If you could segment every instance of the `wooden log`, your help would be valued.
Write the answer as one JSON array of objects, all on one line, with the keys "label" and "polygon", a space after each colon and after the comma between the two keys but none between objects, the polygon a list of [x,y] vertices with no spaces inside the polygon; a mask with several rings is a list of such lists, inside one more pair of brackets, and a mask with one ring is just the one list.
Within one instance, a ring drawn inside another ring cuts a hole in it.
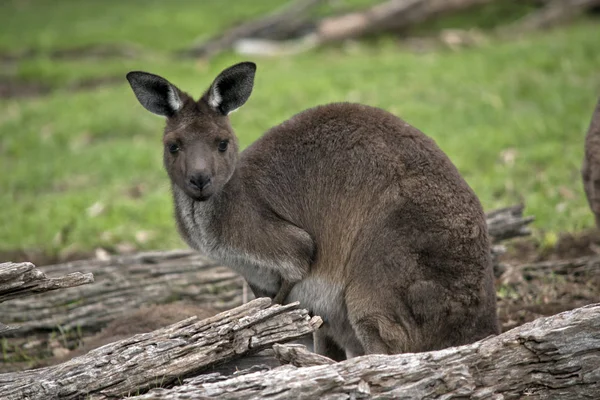
[{"label": "wooden log", "polygon": [[[104,260],[85,260],[40,267],[48,275],[68,274],[75,270],[94,274],[96,283],[64,291],[58,291],[41,297],[35,296],[25,299],[16,299],[8,304],[0,304],[0,313],[4,323],[19,326],[19,335],[51,331],[59,326],[66,330],[78,329],[95,333],[115,319],[131,313],[145,305],[167,303],[176,300],[183,300],[222,311],[242,304],[242,289],[243,279],[229,268],[219,265],[191,250],[178,250],[162,252],[147,252],[126,256],[117,256]],[[514,237],[529,234],[527,227],[534,217],[523,217],[523,204],[491,211],[487,216],[490,233],[495,243]]]},{"label": "wooden log", "polygon": [[582,177],[584,189],[588,203],[595,218],[596,227],[600,228],[600,98],[593,113],[586,137],[585,142],[585,152],[582,169]]},{"label": "wooden log", "polygon": [[536,263],[507,266],[505,271],[501,277],[501,281],[506,284],[513,284],[522,282],[523,280],[532,281],[553,275],[558,276],[562,275],[567,276],[575,281],[580,280],[587,280],[591,277],[600,275],[600,256],[587,256],[574,259],[545,261]]},{"label": "wooden log", "polygon": [[179,250],[163,252],[148,252],[127,256],[118,256],[107,259],[86,260],[41,267],[46,274],[67,274],[75,270],[95,274],[95,283],[65,291],[58,291],[43,297],[34,296],[26,299],[16,299],[7,304],[0,304],[0,313],[5,324],[12,324],[20,327],[18,333],[22,335],[42,331],[50,331],[59,326],[65,329],[79,329],[93,332],[98,331],[116,318],[137,310],[143,305],[166,303],[178,300],[187,300],[208,308],[219,310],[225,310],[241,304],[242,278],[228,268],[220,266],[190,250]]},{"label": "wooden log", "polygon": [[325,356],[317,354],[308,350],[306,346],[301,344],[275,344],[273,347],[274,356],[282,364],[290,364],[299,367],[306,367],[320,365],[325,365],[334,364],[335,361]]},{"label": "wooden log", "polygon": [[374,5],[364,10],[326,17],[314,23],[314,30],[302,32],[303,37],[295,37],[290,40],[279,40],[275,38],[261,38],[257,40],[249,35],[239,38],[233,43],[235,48],[238,52],[246,54],[277,55],[301,52],[322,44],[335,42],[387,32],[396,32],[404,30],[445,13],[449,13],[496,1],[494,0],[388,0]]},{"label": "wooden log", "polygon": [[527,226],[536,219],[533,216],[523,217],[524,204],[520,204],[498,209],[490,212],[486,214],[486,219],[490,236],[495,243],[505,240],[518,237],[531,235],[531,231]]},{"label": "wooden log", "polygon": [[298,398],[305,399],[386,398],[418,399],[427,398],[504,399],[521,398],[568,399],[597,398],[600,388],[600,303],[534,321],[500,335],[468,345],[430,352],[394,355],[372,355],[354,358],[340,363],[303,368],[284,366],[268,371],[246,373],[231,377],[214,375],[197,377],[184,381],[183,385],[168,389],[154,389],[143,395],[131,397],[136,400],[174,400],[194,398],[245,399],[257,398],[282,399]]},{"label": "wooden log", "polygon": [[92,273],[85,273],[75,272],[62,276],[54,278],[48,278],[46,274],[29,262],[19,263],[13,263],[9,262],[0,264],[0,303],[9,300],[34,294],[65,288],[73,287],[93,282],[94,278]]},{"label": "wooden log", "polygon": [[[258,37],[265,34],[268,31],[276,36],[282,32],[294,32],[305,23],[305,18],[311,9],[323,2],[323,0],[297,0],[289,4],[266,15],[234,27],[229,30],[185,51],[180,54],[195,57],[209,57],[214,55],[231,47],[236,41],[245,37]],[[283,33],[284,37],[289,34]]]},{"label": "wooden log", "polygon": [[127,339],[106,345],[60,365],[17,373],[0,374],[0,398],[4,400],[97,399],[112,399],[143,392],[153,387],[171,385],[187,376],[201,372],[216,364],[257,352],[276,343],[301,337],[314,331],[322,322],[319,317],[309,317],[306,310],[297,309],[297,303],[282,306],[272,305],[269,298],[261,298],[204,320],[199,321],[193,317],[150,333],[136,335]]},{"label": "wooden log", "polygon": [[573,19],[588,10],[596,6],[600,5],[600,0],[553,0],[547,2],[542,8],[533,12],[514,23],[498,28],[499,33],[505,36],[511,36],[518,35],[536,30],[546,29]]}]

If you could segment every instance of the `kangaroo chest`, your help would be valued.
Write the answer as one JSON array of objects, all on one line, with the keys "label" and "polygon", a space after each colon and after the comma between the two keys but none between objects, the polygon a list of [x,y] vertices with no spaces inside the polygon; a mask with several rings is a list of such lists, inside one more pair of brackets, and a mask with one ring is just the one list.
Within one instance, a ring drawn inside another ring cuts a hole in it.
[{"label": "kangaroo chest", "polygon": [[278,291],[280,284],[280,277],[275,271],[272,261],[262,259],[259,254],[254,254],[243,248],[233,245],[221,236],[217,236],[209,225],[211,211],[206,206],[186,197],[175,195],[176,215],[182,235],[188,244],[196,250],[212,259],[230,267],[243,276],[251,286],[259,289],[267,295],[274,296]]}]

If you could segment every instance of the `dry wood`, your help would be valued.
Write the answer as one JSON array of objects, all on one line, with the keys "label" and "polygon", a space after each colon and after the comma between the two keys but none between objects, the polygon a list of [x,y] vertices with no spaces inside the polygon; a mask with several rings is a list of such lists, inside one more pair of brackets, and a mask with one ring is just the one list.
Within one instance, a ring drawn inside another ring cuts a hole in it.
[{"label": "dry wood", "polygon": [[522,282],[524,280],[530,281],[554,275],[561,275],[568,276],[574,280],[586,280],[592,276],[600,275],[600,256],[587,256],[574,259],[547,261],[537,263],[508,266],[501,279],[504,284],[514,284]]},{"label": "dry wood", "polygon": [[324,0],[297,0],[265,16],[258,18],[237,26],[198,45],[184,52],[185,55],[196,57],[209,57],[217,53],[228,49],[238,40],[245,37],[259,37],[269,32],[269,36],[281,37],[279,35],[289,36],[289,32],[297,31],[300,27],[306,23],[306,16],[309,11]]},{"label": "dry wood", "polygon": [[290,40],[280,40],[276,38],[261,38],[257,40],[249,35],[237,39],[234,48],[239,52],[247,54],[277,55],[301,52],[318,45],[387,32],[398,32],[406,29],[445,13],[450,13],[491,2],[496,0],[389,0],[373,6],[364,10],[326,17],[316,22],[312,31],[304,32],[302,37],[295,37]]},{"label": "dry wood", "polygon": [[503,208],[492,211],[486,214],[486,217],[489,233],[494,242],[498,242],[517,237],[530,235],[531,233],[527,225],[534,221],[534,216],[523,217],[524,205],[522,204],[512,206]]},{"label": "dry wood", "polygon": [[297,309],[297,303],[284,306],[272,305],[270,299],[262,298],[201,321],[193,317],[150,333],[136,335],[130,338],[106,345],[60,365],[17,373],[0,374],[0,398],[5,400],[62,399],[110,399],[143,392],[153,387],[170,385],[182,378],[205,370],[213,365],[254,353],[274,344],[298,338],[310,333],[319,327],[322,321],[319,317],[309,317],[306,310]]},{"label": "dry wood", "polygon": [[325,356],[317,354],[308,350],[306,346],[301,344],[275,344],[273,347],[274,357],[282,364],[290,364],[299,367],[306,367],[320,365],[327,365],[335,363],[335,361]]},{"label": "dry wood", "polygon": [[[24,299],[16,299],[7,304],[0,304],[0,313],[4,323],[19,326],[19,335],[52,330],[59,326],[67,330],[77,328],[83,331],[97,331],[114,319],[137,310],[143,305],[167,303],[176,300],[185,300],[209,308],[225,310],[242,304],[242,278],[226,267],[220,266],[191,250],[180,250],[163,252],[149,252],[128,256],[118,256],[103,260],[86,260],[41,267],[48,275],[67,274],[75,270],[94,274],[96,283],[64,291],[58,291],[41,297],[35,296]],[[497,242],[513,237],[529,234],[527,227],[534,217],[523,217],[523,205],[515,205],[490,212],[487,218],[491,236]]]},{"label": "dry wood", "polygon": [[589,205],[595,217],[596,226],[600,229],[600,99],[599,99],[593,114],[588,130],[585,141],[585,152],[582,170],[582,176],[584,188]]},{"label": "dry wood", "polygon": [[600,5],[600,0],[553,0],[547,2],[544,7],[531,13],[515,23],[500,28],[499,33],[510,36],[536,30],[549,28],[558,24],[566,22],[585,12],[587,10],[595,6]]},{"label": "dry wood", "polygon": [[52,330],[59,326],[68,329],[78,328],[83,330],[96,331],[114,319],[137,310],[143,305],[172,302],[177,299],[187,300],[206,307],[221,310],[228,309],[241,304],[241,294],[242,278],[227,268],[220,266],[190,250],[155,252],[140,253],[132,256],[118,256],[103,260],[86,260],[41,267],[46,274],[66,274],[75,270],[94,274],[96,283],[64,291],[58,291],[43,297],[35,296],[25,299],[16,299],[8,304],[0,304],[0,312],[4,323],[18,325],[20,334]]},{"label": "dry wood", "polygon": [[600,303],[534,321],[500,335],[473,344],[432,352],[389,356],[375,355],[360,357],[334,364],[303,368],[284,366],[268,371],[249,373],[231,377],[213,375],[193,378],[172,389],[155,389],[144,395],[132,397],[137,400],[173,400],[195,398],[245,399],[255,398],[290,399],[400,398],[405,399],[436,398],[501,399],[521,398],[529,396],[533,398],[566,399],[597,398],[600,387]]},{"label": "dry wood", "polygon": [[364,10],[326,17],[319,20],[309,21],[309,11],[321,2],[317,0],[298,0],[268,15],[237,26],[211,39],[184,52],[184,55],[208,57],[233,47],[240,53],[278,55],[300,52],[321,44],[354,38],[386,31],[396,31],[405,29],[444,13],[454,12],[496,0],[387,0]]},{"label": "dry wood", "polygon": [[48,278],[45,273],[38,269],[33,264],[28,262],[20,263],[9,263],[0,263],[0,303],[9,300],[34,294],[65,288],[73,287],[93,282],[94,280],[92,273],[85,273],[75,272],[62,276],[54,278]]}]

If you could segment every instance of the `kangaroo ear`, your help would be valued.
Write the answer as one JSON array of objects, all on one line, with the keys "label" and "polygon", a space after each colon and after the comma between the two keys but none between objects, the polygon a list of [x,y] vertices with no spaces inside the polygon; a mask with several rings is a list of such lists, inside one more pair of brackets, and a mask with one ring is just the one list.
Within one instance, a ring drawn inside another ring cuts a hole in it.
[{"label": "kangaroo ear", "polygon": [[207,94],[207,102],[213,109],[224,115],[227,115],[242,106],[248,99],[252,91],[256,68],[256,64],[249,62],[242,62],[226,69],[219,74],[210,87]]},{"label": "kangaroo ear", "polygon": [[156,75],[144,72],[136,71],[127,73],[126,77],[130,84],[132,89],[138,100],[148,111],[162,116],[171,117],[181,108],[183,103],[180,98],[179,91],[175,86],[171,84],[165,79]]}]

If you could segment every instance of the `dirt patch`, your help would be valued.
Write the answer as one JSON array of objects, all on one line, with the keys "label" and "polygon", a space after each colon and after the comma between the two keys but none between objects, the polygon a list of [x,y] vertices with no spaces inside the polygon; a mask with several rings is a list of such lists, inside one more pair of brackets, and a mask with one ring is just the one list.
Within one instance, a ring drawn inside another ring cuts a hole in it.
[{"label": "dirt patch", "polygon": [[[56,89],[49,85],[39,82],[5,78],[0,78],[0,98],[26,98],[37,97],[49,94]],[[101,77],[86,79],[74,82],[61,89],[70,92],[75,92],[95,89],[101,87],[119,84],[124,82],[124,78],[120,76],[109,76],[107,77]]]},{"label": "dirt patch", "polygon": [[41,83],[20,81],[12,79],[0,78],[0,98],[24,98],[41,96],[50,92],[51,88],[48,86]]},{"label": "dirt patch", "polygon": [[120,45],[91,45],[50,51],[45,51],[30,49],[14,53],[6,53],[0,54],[0,63],[15,63],[21,61],[42,57],[54,60],[67,60],[90,59],[125,58],[134,58],[140,56],[140,50],[132,46]]},{"label": "dirt patch", "polygon": [[[586,269],[581,272],[564,273],[551,268],[546,273],[516,278],[508,271],[497,280],[499,317],[504,331],[543,316],[549,316],[557,313],[586,305],[600,302],[600,273],[594,268]],[[511,244],[509,252],[500,258],[501,262],[511,266],[544,262],[557,262],[561,260],[570,260],[579,258],[600,256],[600,232],[595,229],[574,234],[570,233],[560,235],[556,245],[550,248],[540,248],[536,242],[530,239],[516,241]]]}]

